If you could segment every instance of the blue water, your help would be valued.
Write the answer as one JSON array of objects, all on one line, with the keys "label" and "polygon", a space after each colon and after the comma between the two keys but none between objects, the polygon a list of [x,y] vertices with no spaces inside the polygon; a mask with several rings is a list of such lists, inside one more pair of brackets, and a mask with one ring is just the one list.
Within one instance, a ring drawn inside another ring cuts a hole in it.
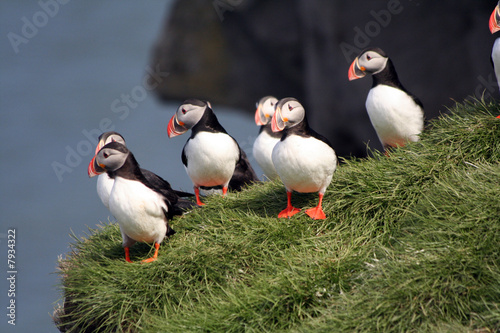
[{"label": "blue water", "polygon": [[[0,6],[0,116],[0,147],[1,151],[0,178],[1,199],[0,204],[0,268],[2,272],[0,286],[0,332],[57,332],[50,316],[61,295],[58,289],[57,257],[68,253],[71,232],[83,237],[88,228],[112,218],[98,198],[95,190],[96,180],[87,178],[87,167],[95,146],[94,139],[103,128],[111,128],[123,134],[129,147],[143,167],[152,170],[168,180],[174,188],[192,191],[192,185],[180,161],[180,154],[188,135],[168,139],[166,132],[167,123],[181,101],[159,104],[155,96],[144,88],[143,79],[149,65],[150,53],[171,2],[106,1],[100,2],[68,1],[42,0],[41,3],[57,3],[58,7],[51,6],[51,15],[45,14],[38,1],[1,1]],[[262,173],[251,156],[251,146],[257,133],[252,115],[214,105],[214,109],[223,125],[240,143],[249,156],[257,172]],[[16,229],[15,258],[16,271],[15,298],[8,296],[7,235],[9,229]],[[11,299],[15,299],[16,311],[15,326],[8,324],[7,307]],[[38,24],[36,32],[25,27],[24,31],[29,37],[20,42],[13,34],[23,37],[23,27],[27,21]],[[136,99],[128,106],[121,98],[127,94]]]}]

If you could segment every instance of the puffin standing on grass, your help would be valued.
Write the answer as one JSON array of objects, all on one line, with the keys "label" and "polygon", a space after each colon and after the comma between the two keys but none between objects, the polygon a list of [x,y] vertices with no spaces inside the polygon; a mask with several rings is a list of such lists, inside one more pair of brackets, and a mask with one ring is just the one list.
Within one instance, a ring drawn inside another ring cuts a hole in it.
[{"label": "puffin standing on grass", "polygon": [[[499,87],[500,89],[500,37],[495,40],[492,51],[491,58],[491,62],[492,62]],[[500,31],[500,0],[497,5],[491,14],[489,22],[489,28],[491,33],[493,34]],[[500,115],[496,117],[500,119]]]},{"label": "puffin standing on grass", "polygon": [[196,99],[188,99],[182,104],[168,123],[168,134],[169,138],[180,135],[191,129],[191,135],[184,146],[181,157],[187,173],[194,185],[195,194],[198,206],[204,205],[201,201],[199,195],[200,187],[207,187],[222,186],[223,195],[226,195],[231,179],[235,181],[235,186],[241,186],[258,180],[246,156],[234,138],[229,135],[219,122],[212,109],[210,104]]},{"label": "puffin standing on grass", "polygon": [[[103,146],[111,142],[117,142],[126,146],[125,140],[122,135],[113,131],[103,133],[99,136],[94,158],[89,162],[88,173],[89,177],[93,177],[98,175],[97,184],[97,192],[103,204],[109,209],[109,197],[114,183],[114,179],[110,177],[108,173],[101,169],[95,162],[97,154]],[[191,200],[186,199],[182,199],[179,197],[192,197],[193,194],[181,191],[173,190],[169,182],[152,172],[141,168],[142,173],[151,185],[162,192],[174,206],[172,212],[175,215],[182,215],[186,209],[192,208],[193,204]]]},{"label": "puffin standing on grass", "polygon": [[390,58],[379,48],[367,48],[361,52],[359,56],[354,60],[349,69],[348,74],[349,80],[355,80],[363,77],[367,74],[371,74],[373,79],[373,84],[368,94],[366,102],[366,108],[370,119],[384,148],[391,147],[403,146],[408,142],[415,142],[419,140],[419,135],[422,131],[424,126],[424,115],[423,106],[419,99],[405,89],[399,80],[394,66]]},{"label": "puffin standing on grass", "polygon": [[334,150],[328,140],[309,127],[304,108],[295,98],[284,98],[278,102],[272,121],[272,130],[276,132],[283,131],[281,139],[275,146],[272,153],[272,159],[277,172],[284,184],[287,192],[287,208],[279,213],[278,218],[290,217],[301,211],[291,205],[291,197],[292,191],[304,193],[319,192],[319,201],[317,206],[306,210],[306,214],[314,219],[325,219],[326,217],[322,209],[322,200],[326,189],[330,183],[337,165],[337,158]]},{"label": "puffin standing on grass", "polygon": [[[500,37],[495,40],[495,42],[492,50],[491,59],[494,68],[497,81],[500,81]],[[489,21],[489,28],[491,33],[493,34],[500,31],[500,0],[497,5],[491,14]]]},{"label": "puffin standing on grass", "polygon": [[153,257],[143,260],[144,263],[156,261],[160,245],[164,238],[175,233],[170,227],[168,221],[173,217],[174,204],[159,190],[150,183],[143,174],[134,156],[123,144],[116,142],[111,142],[102,147],[89,167],[89,172],[97,174],[96,166],[107,172],[114,181],[109,197],[109,209],[118,222],[122,236],[126,262],[132,262],[129,255],[129,248],[136,242],[154,243],[155,251]]},{"label": "puffin standing on grass", "polygon": [[271,121],[278,99],[272,96],[267,96],[260,99],[256,106],[255,121],[260,128],[259,134],[253,144],[253,155],[259,165],[262,169],[266,177],[271,180],[278,178],[278,175],[272,161],[272,152],[276,143],[280,141],[282,133],[278,132],[273,132],[271,128]]}]

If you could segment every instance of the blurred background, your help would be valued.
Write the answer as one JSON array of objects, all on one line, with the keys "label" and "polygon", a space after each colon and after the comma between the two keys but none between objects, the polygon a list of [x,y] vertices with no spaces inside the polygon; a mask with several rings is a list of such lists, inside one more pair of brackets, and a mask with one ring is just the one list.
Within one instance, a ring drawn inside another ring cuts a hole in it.
[{"label": "blurred background", "polygon": [[[370,123],[364,105],[372,78],[348,82],[347,69],[360,50],[370,45],[379,46],[392,58],[403,84],[423,101],[428,120],[446,111],[446,107],[471,96],[498,99],[498,91],[489,57],[495,37],[488,32],[488,18],[497,1],[444,1],[386,0],[382,1],[270,0],[189,0],[139,3],[134,1],[81,2],[65,0],[1,1],[0,6],[1,47],[0,86],[1,187],[0,260],[3,276],[0,288],[0,332],[57,332],[50,317],[61,296],[58,286],[57,259],[68,252],[72,233],[80,237],[97,224],[114,220],[96,195],[96,179],[88,179],[87,168],[100,133],[109,130],[121,132],[142,167],[152,170],[169,181],[174,188],[191,191],[193,187],[179,159],[187,136],[167,139],[166,124],[184,98],[193,97],[210,100],[221,123],[239,142],[260,176],[261,171],[250,153],[258,130],[253,121],[256,100],[272,93],[278,98],[294,96],[304,104],[312,127],[330,139],[339,156],[366,156],[368,148],[381,149]],[[16,229],[16,326],[8,325],[7,236],[9,229]]]}]

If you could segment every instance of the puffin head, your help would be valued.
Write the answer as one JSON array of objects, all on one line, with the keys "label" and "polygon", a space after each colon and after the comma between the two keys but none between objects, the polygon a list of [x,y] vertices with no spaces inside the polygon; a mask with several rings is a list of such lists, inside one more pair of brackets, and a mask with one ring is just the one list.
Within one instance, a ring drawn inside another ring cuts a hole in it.
[{"label": "puffin head", "polygon": [[291,127],[295,126],[301,122],[302,122],[305,117],[305,111],[302,105],[294,98],[284,98],[279,101],[276,105],[275,110],[271,123],[271,127],[273,132],[278,132]]},{"label": "puffin head", "polygon": [[117,132],[111,131],[107,132],[105,132],[100,135],[98,139],[98,143],[95,151],[95,155],[100,151],[103,146],[111,142],[117,142],[122,144],[126,146],[126,144],[124,139],[122,135]]},{"label": "puffin head", "polygon": [[107,171],[115,171],[121,168],[125,162],[130,152],[123,144],[116,142],[110,142],[101,148],[89,165],[88,170],[89,176],[91,177]]},{"label": "puffin head", "polygon": [[108,131],[110,132],[105,132],[100,135],[98,139],[98,143],[95,150],[95,154],[89,164],[88,169],[88,173],[89,177],[93,177],[105,172],[96,162],[96,157],[98,153],[102,148],[104,146],[112,142],[116,142],[121,144],[125,146],[125,141],[122,135],[118,133],[113,131]]},{"label": "puffin head", "polygon": [[379,48],[368,48],[364,50],[355,58],[350,67],[348,73],[349,80],[353,80],[361,78],[369,74],[376,74],[384,70],[387,64],[389,58],[384,51]]},{"label": "puffin head", "polygon": [[490,31],[492,34],[500,30],[500,0],[497,5],[491,14],[489,22],[489,27]]},{"label": "puffin head", "polygon": [[169,121],[167,130],[169,138],[175,137],[184,133],[193,127],[199,122],[207,108],[211,109],[210,103],[195,99],[189,99],[185,101],[180,105],[173,117]]},{"label": "puffin head", "polygon": [[266,125],[271,119],[273,115],[275,110],[275,106],[278,101],[278,99],[272,96],[265,96],[258,101],[256,105],[255,121],[258,126]]}]

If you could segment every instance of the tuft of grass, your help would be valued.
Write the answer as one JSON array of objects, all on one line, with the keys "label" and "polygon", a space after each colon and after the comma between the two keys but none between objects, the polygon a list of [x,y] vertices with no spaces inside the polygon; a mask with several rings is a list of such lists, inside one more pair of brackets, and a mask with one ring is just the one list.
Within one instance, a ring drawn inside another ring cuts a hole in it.
[{"label": "tuft of grass", "polygon": [[[376,152],[368,159],[344,159],[325,195],[323,208],[328,218],[315,222],[302,213],[288,219],[276,219],[278,212],[286,206],[285,190],[279,181],[254,185],[239,193],[231,193],[225,198],[214,196],[206,199],[207,205],[171,222],[178,233],[162,244],[158,261],[148,264],[124,262],[119,229],[115,224],[106,223],[79,239],[75,237],[71,252],[61,263],[61,289],[65,300],[64,308],[58,311],[57,323],[62,331],[75,332],[353,332],[492,332],[500,330],[500,119],[495,118],[500,109],[497,103],[475,100],[459,104],[431,123],[419,142],[391,151],[388,157]],[[292,199],[296,207],[307,208],[317,204],[317,194],[294,194]],[[132,252],[137,261],[150,255],[151,245],[137,244]]]}]

